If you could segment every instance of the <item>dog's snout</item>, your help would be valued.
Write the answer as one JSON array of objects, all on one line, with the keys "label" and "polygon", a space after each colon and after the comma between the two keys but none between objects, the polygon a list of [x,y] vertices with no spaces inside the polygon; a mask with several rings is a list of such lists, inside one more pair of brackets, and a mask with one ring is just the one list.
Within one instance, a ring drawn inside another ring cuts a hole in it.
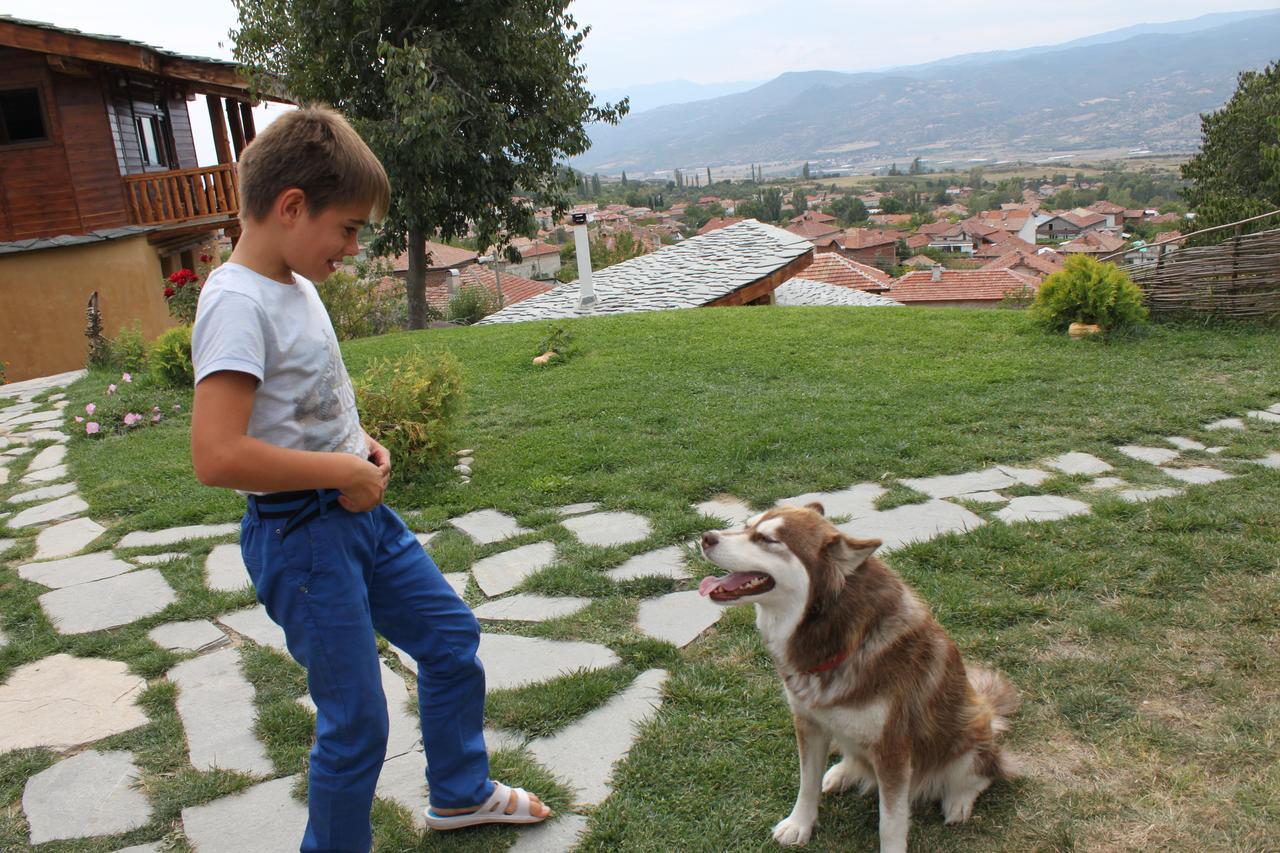
[{"label": "dog's snout", "polygon": [[702,534],[701,543],[703,549],[709,549],[718,543],[720,538],[717,532],[713,531],[707,531]]}]

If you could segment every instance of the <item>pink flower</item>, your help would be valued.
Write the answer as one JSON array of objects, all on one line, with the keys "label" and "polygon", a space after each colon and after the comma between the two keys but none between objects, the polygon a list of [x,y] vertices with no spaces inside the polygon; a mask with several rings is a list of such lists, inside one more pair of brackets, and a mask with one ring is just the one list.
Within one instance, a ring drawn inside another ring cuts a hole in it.
[{"label": "pink flower", "polygon": [[87,414],[92,415],[96,410],[96,404],[90,403],[86,405],[85,410]]},{"label": "pink flower", "polygon": [[132,379],[131,374],[127,372],[122,374],[122,381],[126,383],[131,383]]},{"label": "pink flower", "polygon": [[86,433],[90,435],[97,434],[100,428],[99,424],[96,422],[90,422],[86,424],[85,429]]},{"label": "pink flower", "polygon": [[74,420],[78,423],[83,423],[85,419],[81,416],[75,416]]},{"label": "pink flower", "polygon": [[130,412],[123,417],[124,426],[132,427],[142,420],[142,416],[136,413]]},{"label": "pink flower", "polygon": [[156,412],[151,419],[153,423],[160,423],[162,415],[158,412]]},{"label": "pink flower", "polygon": [[107,391],[108,395],[111,395],[115,393],[117,389],[117,384],[109,384]]},{"label": "pink flower", "polygon": [[175,411],[180,411],[181,409],[182,408],[180,404],[174,404],[173,409]]}]

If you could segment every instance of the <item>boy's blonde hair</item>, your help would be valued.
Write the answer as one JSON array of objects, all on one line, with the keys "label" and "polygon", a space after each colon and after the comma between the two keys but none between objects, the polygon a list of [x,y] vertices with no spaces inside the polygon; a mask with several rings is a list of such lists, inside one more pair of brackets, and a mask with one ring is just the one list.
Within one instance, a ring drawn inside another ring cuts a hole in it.
[{"label": "boy's blonde hair", "polygon": [[242,216],[258,221],[266,218],[279,193],[294,186],[304,192],[308,209],[312,215],[337,204],[369,201],[374,221],[383,218],[389,205],[390,185],[382,164],[359,135],[339,113],[327,107],[312,104],[290,112],[275,120],[244,149],[237,167]]}]

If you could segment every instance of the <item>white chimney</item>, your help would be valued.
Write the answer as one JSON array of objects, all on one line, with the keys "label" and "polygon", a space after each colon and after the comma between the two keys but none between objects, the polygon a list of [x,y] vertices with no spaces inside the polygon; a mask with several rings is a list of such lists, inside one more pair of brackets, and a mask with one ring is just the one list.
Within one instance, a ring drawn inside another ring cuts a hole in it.
[{"label": "white chimney", "polygon": [[450,299],[456,296],[459,291],[460,275],[459,270],[455,268],[450,268],[447,273],[447,292]]},{"label": "white chimney", "polygon": [[941,265],[935,264],[932,269],[931,280],[934,282],[940,282],[942,279],[942,274],[943,268]]},{"label": "white chimney", "polygon": [[592,280],[592,271],[589,242],[586,224],[594,218],[589,213],[573,213],[571,217],[574,226],[576,259],[578,267],[580,290],[579,308],[595,303],[595,297]]}]

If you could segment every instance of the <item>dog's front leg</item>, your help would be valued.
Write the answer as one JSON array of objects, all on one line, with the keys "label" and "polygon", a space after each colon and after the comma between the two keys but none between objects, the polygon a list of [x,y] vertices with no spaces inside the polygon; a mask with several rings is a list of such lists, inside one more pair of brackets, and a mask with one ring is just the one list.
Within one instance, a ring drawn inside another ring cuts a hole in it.
[{"label": "dog's front leg", "polygon": [[873,752],[874,766],[879,788],[879,829],[881,853],[906,853],[910,821],[911,758],[909,741],[904,737],[886,736]]},{"label": "dog's front leg", "polygon": [[831,739],[825,730],[811,721],[796,715],[794,719],[797,738],[800,768],[800,784],[797,799],[791,813],[774,827],[773,838],[782,845],[802,845],[808,842],[816,821],[823,774],[829,753]]}]

